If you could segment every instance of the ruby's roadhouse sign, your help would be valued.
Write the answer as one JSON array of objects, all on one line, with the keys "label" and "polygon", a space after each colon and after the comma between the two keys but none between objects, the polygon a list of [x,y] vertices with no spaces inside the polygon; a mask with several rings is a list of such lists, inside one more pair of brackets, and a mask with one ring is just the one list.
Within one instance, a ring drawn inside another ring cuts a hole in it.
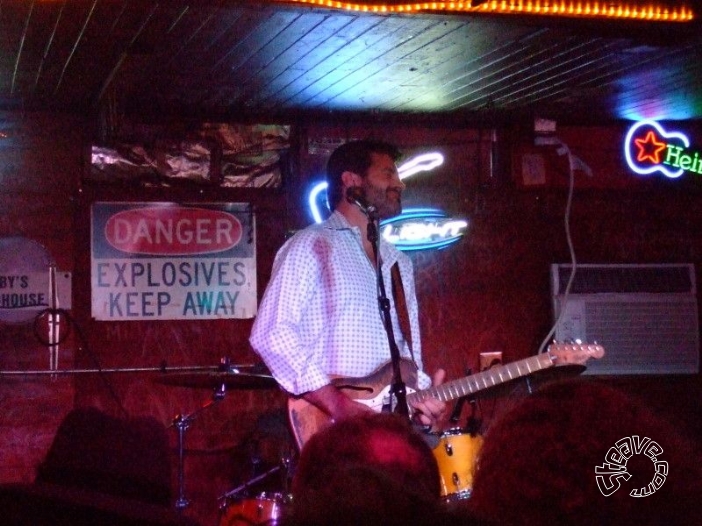
[{"label": "ruby's roadhouse sign", "polygon": [[112,321],[172,319],[252,318],[256,313],[256,273],[254,217],[247,204],[235,203],[176,204],[172,203],[127,203],[97,202],[91,206],[91,271],[92,315],[96,320]]}]

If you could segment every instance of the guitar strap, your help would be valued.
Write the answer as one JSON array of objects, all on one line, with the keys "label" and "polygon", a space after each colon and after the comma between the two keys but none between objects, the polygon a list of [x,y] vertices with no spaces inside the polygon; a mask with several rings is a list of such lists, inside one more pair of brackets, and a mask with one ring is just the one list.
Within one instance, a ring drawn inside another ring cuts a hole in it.
[{"label": "guitar strap", "polygon": [[398,262],[395,262],[391,268],[392,293],[395,304],[399,325],[404,338],[408,345],[411,357],[416,367],[416,362],[414,358],[410,320],[400,271]]}]

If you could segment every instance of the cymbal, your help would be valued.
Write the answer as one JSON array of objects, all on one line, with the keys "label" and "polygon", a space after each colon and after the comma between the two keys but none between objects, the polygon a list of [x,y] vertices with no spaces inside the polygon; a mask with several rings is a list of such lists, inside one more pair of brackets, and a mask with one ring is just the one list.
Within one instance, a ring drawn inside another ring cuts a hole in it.
[{"label": "cymbal", "polygon": [[159,383],[168,385],[195,388],[219,389],[223,386],[227,389],[267,389],[276,387],[278,385],[275,379],[271,375],[254,373],[247,373],[236,371],[204,371],[200,372],[174,373],[166,373],[155,380]]}]

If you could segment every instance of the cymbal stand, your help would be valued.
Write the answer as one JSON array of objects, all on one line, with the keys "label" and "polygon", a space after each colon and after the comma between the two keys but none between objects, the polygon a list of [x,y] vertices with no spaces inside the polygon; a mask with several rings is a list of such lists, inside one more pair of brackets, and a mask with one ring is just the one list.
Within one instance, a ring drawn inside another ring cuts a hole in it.
[{"label": "cymbal stand", "polygon": [[219,388],[213,390],[213,395],[211,399],[195,411],[187,415],[180,414],[175,417],[171,425],[177,429],[178,435],[178,497],[175,503],[175,507],[177,511],[181,511],[189,506],[190,502],[185,496],[185,476],[184,471],[185,449],[185,432],[197,415],[207,408],[220,401],[226,396],[226,387],[223,383]]},{"label": "cymbal stand", "polygon": [[290,479],[292,471],[291,470],[292,460],[291,456],[287,455],[283,455],[281,459],[282,472],[281,473],[281,485],[283,489],[284,494],[286,495],[290,493]]},{"label": "cymbal stand", "polygon": [[288,493],[288,482],[291,466],[291,458],[284,454],[280,460],[280,464],[273,467],[261,474],[252,478],[222,495],[217,500],[225,500],[245,491],[255,484],[263,480],[273,474],[279,471],[281,472],[282,485],[285,493]]},{"label": "cymbal stand", "polygon": [[253,485],[261,481],[276,472],[282,469],[282,465],[278,465],[257,476],[252,478],[240,485],[227,492],[219,497],[219,500],[225,500],[246,490]]}]

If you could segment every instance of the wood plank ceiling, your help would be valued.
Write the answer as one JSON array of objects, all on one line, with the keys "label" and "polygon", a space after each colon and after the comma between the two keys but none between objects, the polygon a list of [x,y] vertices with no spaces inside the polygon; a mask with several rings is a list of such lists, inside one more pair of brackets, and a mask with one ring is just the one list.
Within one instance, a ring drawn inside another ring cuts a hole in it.
[{"label": "wood plank ceiling", "polygon": [[697,119],[702,117],[702,43],[698,23],[640,23],[604,20],[592,22],[560,18],[442,14],[380,15],[265,2],[218,1],[74,0],[60,1],[0,0],[0,108],[82,112],[115,112],[145,116],[175,115],[220,118],[262,117],[288,119],[334,113],[447,117],[478,121],[510,119],[536,115],[573,123],[593,123],[630,118]]}]

